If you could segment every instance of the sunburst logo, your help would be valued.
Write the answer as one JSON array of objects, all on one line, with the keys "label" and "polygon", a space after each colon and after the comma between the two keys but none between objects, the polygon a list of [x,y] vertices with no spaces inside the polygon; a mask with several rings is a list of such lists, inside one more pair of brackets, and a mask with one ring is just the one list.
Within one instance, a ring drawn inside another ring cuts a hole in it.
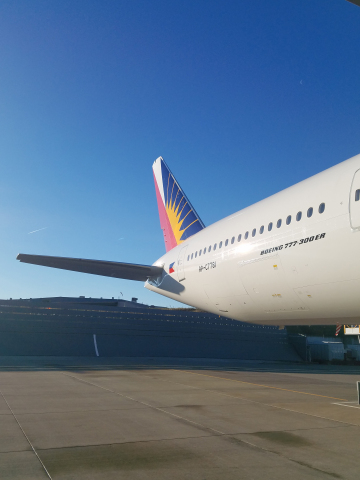
[{"label": "sunburst logo", "polygon": [[[167,214],[177,245],[185,241],[181,239],[185,231],[198,220],[196,219],[184,228],[181,227],[184,223],[189,214],[192,213],[192,210],[188,203],[185,199],[176,183],[174,181],[170,193],[169,190],[170,173],[169,173],[167,189],[167,197],[165,206]],[[181,215],[186,212],[184,216]],[[175,188],[176,194],[174,191]]]}]

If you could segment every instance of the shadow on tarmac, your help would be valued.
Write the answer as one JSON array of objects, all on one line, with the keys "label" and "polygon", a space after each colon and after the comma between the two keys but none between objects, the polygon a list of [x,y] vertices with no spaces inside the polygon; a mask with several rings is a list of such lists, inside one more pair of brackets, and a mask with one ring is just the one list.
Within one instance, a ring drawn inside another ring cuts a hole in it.
[{"label": "shadow on tarmac", "polygon": [[101,358],[91,357],[48,357],[12,356],[2,356],[0,360],[0,372],[23,371],[70,371],[74,372],[97,371],[164,370],[207,370],[217,372],[258,372],[281,373],[316,374],[335,374],[360,376],[360,366],[348,365],[333,365],[280,362],[249,361],[189,358],[189,359],[180,358],[128,357],[105,357]]}]

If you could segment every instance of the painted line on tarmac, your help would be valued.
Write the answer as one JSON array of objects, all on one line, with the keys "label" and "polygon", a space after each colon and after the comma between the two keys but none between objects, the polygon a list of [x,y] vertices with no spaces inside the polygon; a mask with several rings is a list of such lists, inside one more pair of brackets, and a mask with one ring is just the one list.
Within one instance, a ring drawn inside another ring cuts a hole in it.
[{"label": "painted line on tarmac", "polygon": [[[355,408],[360,409],[360,404],[359,406],[358,402],[344,402],[340,403],[334,402],[333,405],[337,405],[351,408]],[[356,405],[347,405],[347,403],[356,403]]]},{"label": "painted line on tarmac", "polygon": [[239,399],[246,402],[251,403],[257,404],[263,406],[267,406],[271,408],[274,408],[291,412],[296,414],[309,416],[323,419],[331,422],[338,423],[345,425],[350,425],[354,426],[359,427],[359,424],[351,423],[352,422],[338,420],[310,413],[292,409],[277,405],[278,404],[271,404],[249,399],[238,395],[233,395],[222,392],[215,390],[203,388],[191,385],[173,381],[162,379],[157,378],[157,380],[170,383],[189,387],[198,390],[232,398]]},{"label": "painted line on tarmac", "polygon": [[177,370],[177,371],[190,374],[209,377],[225,380],[240,383],[252,385],[267,388],[280,390],[295,393],[307,395],[320,397],[341,400],[345,402],[348,401],[345,399],[322,395],[311,393],[291,390],[278,387],[271,386],[249,382],[232,379],[230,379],[223,377],[218,377],[218,376],[199,373],[193,372],[186,370]]}]

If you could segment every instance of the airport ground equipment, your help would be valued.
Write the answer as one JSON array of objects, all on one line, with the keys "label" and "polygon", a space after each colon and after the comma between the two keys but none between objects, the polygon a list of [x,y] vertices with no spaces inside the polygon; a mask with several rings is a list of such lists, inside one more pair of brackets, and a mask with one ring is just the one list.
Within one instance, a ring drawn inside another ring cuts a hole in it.
[{"label": "airport ground equipment", "polygon": [[343,361],[345,352],[343,343],[335,342],[329,342],[325,343],[314,344],[310,345],[311,361],[328,362],[328,361],[337,360]]}]

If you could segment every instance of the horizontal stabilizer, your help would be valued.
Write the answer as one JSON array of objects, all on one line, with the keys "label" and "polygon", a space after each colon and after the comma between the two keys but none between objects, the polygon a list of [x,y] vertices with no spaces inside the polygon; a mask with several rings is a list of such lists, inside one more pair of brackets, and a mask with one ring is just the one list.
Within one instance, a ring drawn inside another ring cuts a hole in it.
[{"label": "horizontal stabilizer", "polygon": [[145,282],[149,277],[157,277],[161,275],[163,271],[162,267],[104,261],[62,257],[36,255],[18,254],[17,258],[20,262],[79,272],[110,277],[133,280]]}]

